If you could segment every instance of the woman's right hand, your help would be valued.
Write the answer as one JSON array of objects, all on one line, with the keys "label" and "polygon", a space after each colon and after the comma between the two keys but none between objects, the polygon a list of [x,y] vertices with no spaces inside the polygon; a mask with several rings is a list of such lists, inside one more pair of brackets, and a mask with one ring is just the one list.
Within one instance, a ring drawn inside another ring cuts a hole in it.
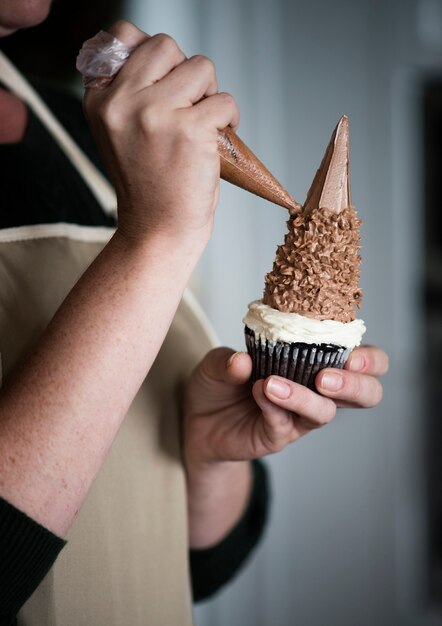
[{"label": "woman's right hand", "polygon": [[239,122],[239,113],[235,101],[229,94],[219,93],[213,63],[205,57],[197,56],[187,59],[174,40],[166,34],[158,34],[151,37],[128,22],[118,21],[107,31],[134,50],[112,82],[102,89],[86,88],[84,100],[85,113],[116,190],[118,201],[119,231],[131,238],[142,239],[146,232],[159,234],[173,240],[188,238],[192,242],[206,244],[211,232],[215,207],[218,199],[220,161],[217,146],[218,131],[229,125],[235,128]]}]

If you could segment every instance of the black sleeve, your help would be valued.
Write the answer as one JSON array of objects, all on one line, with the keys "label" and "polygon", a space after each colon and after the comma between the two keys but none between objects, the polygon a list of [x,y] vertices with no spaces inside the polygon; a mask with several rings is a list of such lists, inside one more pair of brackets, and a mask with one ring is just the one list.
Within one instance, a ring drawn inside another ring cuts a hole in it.
[{"label": "black sleeve", "polygon": [[245,514],[229,534],[219,544],[207,549],[190,549],[190,567],[194,602],[198,602],[206,599],[217,591],[237,574],[245,563],[262,536],[267,522],[270,496],[269,478],[267,469],[263,461],[255,460],[253,464],[253,485],[250,500]]},{"label": "black sleeve", "polygon": [[53,564],[66,541],[58,537],[0,497],[0,625],[5,626],[15,624],[15,617],[19,610],[43,579]]},{"label": "black sleeve", "polygon": [[[11,626],[16,623],[16,614],[38,586],[52,566],[61,550],[66,545],[66,541],[58,537],[0,497],[0,626]],[[262,536],[267,521],[269,504],[269,483],[267,469],[261,461],[253,461],[253,487],[249,503],[245,514],[228,536],[215,546],[208,549],[200,549],[190,550],[190,564],[194,599],[196,602],[206,599],[237,574]]]}]

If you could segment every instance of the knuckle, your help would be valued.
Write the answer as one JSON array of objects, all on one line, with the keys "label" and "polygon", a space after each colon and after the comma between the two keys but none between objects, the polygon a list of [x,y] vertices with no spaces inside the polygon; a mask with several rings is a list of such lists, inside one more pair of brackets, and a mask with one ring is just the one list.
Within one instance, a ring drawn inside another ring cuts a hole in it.
[{"label": "knuckle", "polygon": [[362,379],[363,381],[362,375],[357,375],[355,376],[348,376],[344,378],[346,390],[351,397],[354,402],[360,403],[363,397],[364,388],[362,384]]},{"label": "knuckle", "polygon": [[381,376],[387,373],[389,368],[389,358],[387,353],[383,350],[375,346],[365,346],[360,349],[364,357],[366,364],[364,371],[368,373]]},{"label": "knuckle", "polygon": [[240,119],[240,114],[235,98],[229,93],[223,92],[219,94],[221,100],[221,104],[224,109],[229,112],[229,114],[234,125],[238,126]]},{"label": "knuckle", "polygon": [[381,401],[383,393],[383,388],[380,382],[375,377],[367,375],[356,375],[349,378],[347,382],[348,390],[347,394],[350,401],[354,402],[360,406],[366,408],[371,408],[377,405]]},{"label": "knuckle", "polygon": [[123,119],[122,111],[117,98],[107,98],[102,100],[97,107],[96,112],[97,115],[108,128],[117,130],[124,124]]},{"label": "knuckle", "polygon": [[123,19],[119,19],[114,22],[109,30],[111,30],[113,34],[114,33],[118,34],[120,36],[126,34],[131,31],[132,31],[133,27],[133,25],[129,22]]},{"label": "knuckle", "polygon": [[159,105],[149,103],[142,107],[137,113],[135,117],[138,119],[139,126],[146,135],[153,135],[162,129],[164,124],[163,117],[164,113]]},{"label": "knuckle", "polygon": [[176,125],[176,135],[178,139],[181,143],[189,143],[195,141],[195,130],[193,126],[188,119],[183,116],[177,120]]},{"label": "knuckle", "polygon": [[152,37],[151,41],[161,49],[163,53],[172,55],[177,53],[179,49],[177,42],[169,35],[165,33],[158,33]]},{"label": "knuckle", "polygon": [[374,382],[374,386],[372,391],[370,394],[367,404],[368,407],[373,407],[380,403],[382,399],[383,395],[383,388],[380,382],[375,379]]},{"label": "knuckle", "polygon": [[310,424],[310,428],[319,428],[326,425],[332,421],[336,414],[336,405],[334,401],[319,395],[305,388],[304,396],[301,400],[301,406],[298,407],[298,414],[303,416],[306,421]]},{"label": "knuckle", "polygon": [[333,403],[327,403],[326,407],[319,415],[316,421],[320,427],[324,426],[330,423],[334,418],[336,414],[336,405]]},{"label": "knuckle", "polygon": [[142,42],[140,41],[145,38],[146,34],[141,31],[132,23],[124,19],[120,19],[113,23],[110,28],[107,29],[109,33],[124,43],[129,46],[135,46]]},{"label": "knuckle", "polygon": [[225,106],[228,106],[236,108],[237,107],[236,102],[234,98],[230,93],[224,92],[220,92],[218,95],[221,100]]},{"label": "knuckle", "polygon": [[139,109],[135,114],[135,116],[143,127],[148,129],[155,128],[159,123],[160,114],[159,107],[153,103],[149,103],[145,102]]},{"label": "knuckle", "polygon": [[127,132],[129,127],[137,128],[145,134],[152,134],[162,127],[162,119],[163,115],[160,107],[151,102],[145,102],[143,106],[138,107],[135,109],[130,109],[127,102],[124,98],[113,96],[102,101],[97,108],[97,115],[107,129],[113,133],[122,132]]},{"label": "knuckle", "polygon": [[215,74],[215,66],[213,62],[206,56],[199,54],[198,55],[194,55],[191,59],[193,63],[197,65],[203,71],[211,74]]}]

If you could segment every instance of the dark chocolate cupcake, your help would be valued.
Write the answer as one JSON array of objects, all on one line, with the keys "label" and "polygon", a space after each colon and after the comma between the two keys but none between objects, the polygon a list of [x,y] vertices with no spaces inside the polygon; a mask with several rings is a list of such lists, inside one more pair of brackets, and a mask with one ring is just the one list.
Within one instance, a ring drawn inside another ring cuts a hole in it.
[{"label": "dark chocolate cupcake", "polygon": [[348,118],[342,117],[334,132],[322,162],[307,196],[306,202],[300,213],[292,213],[287,223],[288,231],[283,244],[278,247],[272,271],[266,275],[263,299],[252,302],[244,319],[247,349],[253,360],[253,380],[277,374],[314,389],[315,375],[322,369],[328,367],[343,367],[352,349],[360,344],[365,328],[363,321],[355,317],[355,308],[360,306],[362,292],[359,286],[360,254],[360,221],[351,203],[349,176],[349,139]]}]

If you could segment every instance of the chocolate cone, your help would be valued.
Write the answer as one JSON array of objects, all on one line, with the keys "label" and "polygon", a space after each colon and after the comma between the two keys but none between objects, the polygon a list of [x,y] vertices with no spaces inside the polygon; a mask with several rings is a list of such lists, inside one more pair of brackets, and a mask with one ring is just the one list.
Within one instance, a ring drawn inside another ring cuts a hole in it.
[{"label": "chocolate cone", "polygon": [[337,213],[351,206],[349,163],[349,125],[347,116],[342,116],[334,131],[319,169],[308,193],[303,212],[307,213],[316,208],[327,208]]},{"label": "chocolate cone", "polygon": [[290,195],[251,151],[231,128],[227,127],[218,134],[218,148],[221,159],[221,178],[261,197],[290,210],[291,213],[299,213],[302,207]]}]

